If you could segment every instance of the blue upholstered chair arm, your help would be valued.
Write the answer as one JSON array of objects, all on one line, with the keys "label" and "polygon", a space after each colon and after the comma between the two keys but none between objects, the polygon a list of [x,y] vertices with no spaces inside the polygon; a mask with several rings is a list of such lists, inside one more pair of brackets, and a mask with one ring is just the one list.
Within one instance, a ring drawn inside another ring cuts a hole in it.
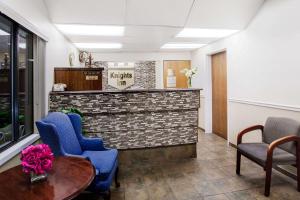
[{"label": "blue upholstered chair arm", "polygon": [[102,139],[98,138],[91,138],[81,137],[83,138],[79,141],[83,150],[96,151],[102,151],[107,149],[104,147]]},{"label": "blue upholstered chair arm", "polygon": [[79,142],[83,150],[98,151],[106,150],[104,147],[102,139],[98,138],[91,138],[83,137],[82,134],[82,122],[81,117],[77,114],[73,113],[69,113],[68,116],[70,119],[76,134]]}]

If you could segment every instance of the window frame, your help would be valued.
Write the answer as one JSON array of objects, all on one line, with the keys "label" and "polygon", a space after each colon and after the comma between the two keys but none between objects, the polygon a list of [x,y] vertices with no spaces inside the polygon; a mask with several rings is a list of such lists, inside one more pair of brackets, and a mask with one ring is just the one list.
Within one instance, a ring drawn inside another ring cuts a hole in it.
[{"label": "window frame", "polygon": [[[34,133],[34,130],[28,134],[21,137],[19,131],[19,91],[19,57],[18,59],[19,53],[19,31],[22,30],[31,34],[33,38],[32,41],[32,48],[31,46],[32,55],[34,55],[34,39],[35,35],[34,33],[1,12],[0,11],[0,16],[10,21],[11,23],[10,51],[10,80],[9,78],[10,84],[10,110],[11,114],[12,134],[12,140],[5,143],[0,148],[0,154],[14,145],[23,140]],[[31,92],[30,91],[31,96],[32,122],[32,127],[34,127],[34,79],[34,63],[33,63],[33,68],[30,72],[31,74],[31,81],[32,83],[30,88]]]}]

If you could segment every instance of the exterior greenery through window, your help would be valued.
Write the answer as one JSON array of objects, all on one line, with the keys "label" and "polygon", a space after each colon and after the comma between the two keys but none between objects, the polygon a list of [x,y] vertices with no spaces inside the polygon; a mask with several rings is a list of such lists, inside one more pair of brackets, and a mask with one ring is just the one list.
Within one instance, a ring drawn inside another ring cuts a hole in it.
[{"label": "exterior greenery through window", "polygon": [[0,151],[1,151],[24,138],[32,133],[33,133],[33,34],[20,25],[4,15],[0,14]]}]

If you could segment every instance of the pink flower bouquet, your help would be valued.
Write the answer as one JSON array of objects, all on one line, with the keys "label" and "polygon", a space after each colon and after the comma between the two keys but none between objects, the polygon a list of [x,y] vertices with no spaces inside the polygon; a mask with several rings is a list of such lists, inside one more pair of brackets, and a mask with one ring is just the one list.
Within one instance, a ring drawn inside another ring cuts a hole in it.
[{"label": "pink flower bouquet", "polygon": [[23,171],[26,173],[33,173],[37,175],[45,174],[47,172],[52,169],[52,165],[54,158],[53,154],[49,146],[45,144],[40,144],[36,145],[31,145],[24,149],[21,153],[21,164],[23,167]]}]

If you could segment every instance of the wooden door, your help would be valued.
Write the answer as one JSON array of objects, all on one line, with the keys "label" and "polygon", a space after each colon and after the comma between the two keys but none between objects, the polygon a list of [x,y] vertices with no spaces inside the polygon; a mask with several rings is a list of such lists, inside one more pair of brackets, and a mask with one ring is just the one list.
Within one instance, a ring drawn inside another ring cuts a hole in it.
[{"label": "wooden door", "polygon": [[188,87],[187,83],[187,79],[185,75],[181,72],[184,68],[186,68],[190,69],[191,67],[191,61],[189,60],[166,60],[163,65],[164,67],[164,73],[163,77],[164,83],[164,88],[167,88],[167,83],[168,69],[172,69],[176,78],[176,88],[186,88]]},{"label": "wooden door", "polygon": [[227,139],[227,71],[226,56],[226,52],[223,52],[212,55],[212,90],[212,129],[213,133],[214,133],[226,139]]}]

